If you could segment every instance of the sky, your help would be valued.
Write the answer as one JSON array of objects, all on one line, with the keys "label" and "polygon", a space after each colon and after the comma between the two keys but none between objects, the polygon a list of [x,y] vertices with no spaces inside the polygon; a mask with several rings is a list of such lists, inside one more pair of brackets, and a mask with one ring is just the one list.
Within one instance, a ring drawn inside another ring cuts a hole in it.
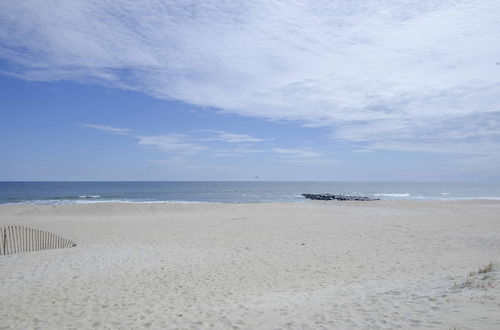
[{"label": "sky", "polygon": [[301,180],[330,181],[500,181],[500,1],[492,0],[282,1],[237,1],[76,0],[68,1],[0,1],[0,180]]}]

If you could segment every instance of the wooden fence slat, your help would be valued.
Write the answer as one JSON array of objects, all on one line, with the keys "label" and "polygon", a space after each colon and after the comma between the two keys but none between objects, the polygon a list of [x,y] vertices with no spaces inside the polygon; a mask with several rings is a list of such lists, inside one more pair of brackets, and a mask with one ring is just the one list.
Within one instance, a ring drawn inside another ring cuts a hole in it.
[{"label": "wooden fence slat", "polygon": [[19,227],[20,231],[20,250],[21,252],[25,252],[25,246],[24,248],[25,240],[24,231],[24,227],[21,226]]},{"label": "wooden fence slat", "polygon": [[37,248],[36,251],[42,250],[41,249],[41,240],[40,229],[39,231],[37,228],[36,233]]},{"label": "wooden fence slat", "polygon": [[13,243],[14,253],[17,253],[18,251],[17,240],[18,242],[17,235],[18,237],[17,232],[17,226],[13,226],[13,235],[14,239]]},{"label": "wooden fence slat", "polygon": [[12,230],[12,226],[9,226],[9,243],[8,241],[9,249],[9,254],[13,253],[12,248],[12,240],[13,242],[12,234],[13,236]]},{"label": "wooden fence slat", "polygon": [[25,248],[24,248],[26,253],[27,252],[29,251],[28,244],[29,240],[28,242],[28,228],[26,227],[24,227],[24,234],[25,240],[24,244]]},{"label": "wooden fence slat", "polygon": [[15,233],[14,226],[11,226],[11,242],[10,242],[12,246],[12,249],[11,254],[14,253],[15,253]]},{"label": "wooden fence slat", "polygon": [[24,245],[25,240],[24,237],[24,227],[20,226],[19,225],[20,241],[20,252],[25,252]]},{"label": "wooden fence slat", "polygon": [[7,254],[6,250],[7,238],[6,236],[7,232],[6,227],[2,228],[3,230],[3,235],[2,233],[3,241],[3,254]]},{"label": "wooden fence slat", "polygon": [[22,243],[23,242],[22,237],[22,228],[19,226],[17,226],[18,238],[18,252],[23,252]]},{"label": "wooden fence slat", "polygon": [[18,226],[14,226],[12,227],[13,239],[13,253],[17,253],[17,243],[16,245],[17,241],[16,228]]},{"label": "wooden fence slat", "polygon": [[13,252],[11,253],[16,253],[16,226],[12,226],[12,244]]},{"label": "wooden fence slat", "polygon": [[17,238],[17,253],[22,252],[21,239],[22,239],[21,236],[21,230],[20,226],[16,226]]},{"label": "wooden fence slat", "polygon": [[7,229],[7,254],[10,254],[10,249],[11,251],[10,245],[11,237],[10,239],[11,233],[10,226],[8,226]]},{"label": "wooden fence slat", "polygon": [[11,249],[11,254],[15,253],[15,226],[11,226],[11,245],[12,251]]},{"label": "wooden fence slat", "polygon": [[24,230],[25,232],[25,245],[24,243],[25,247],[25,251],[28,252],[29,250],[29,235],[28,237],[29,232],[29,228],[27,227],[26,226]]},{"label": "wooden fence slat", "polygon": [[21,241],[21,235],[20,226],[16,226],[17,243],[17,253],[22,252],[21,243],[20,245]]},{"label": "wooden fence slat", "polygon": [[6,244],[5,247],[5,254],[9,254],[9,242],[10,230],[8,225],[5,229]]}]

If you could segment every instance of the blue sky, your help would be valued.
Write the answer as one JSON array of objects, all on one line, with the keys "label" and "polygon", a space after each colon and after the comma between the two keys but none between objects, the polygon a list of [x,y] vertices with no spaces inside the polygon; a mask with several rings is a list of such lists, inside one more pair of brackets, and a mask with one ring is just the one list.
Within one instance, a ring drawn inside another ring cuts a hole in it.
[{"label": "blue sky", "polygon": [[217,1],[117,1],[112,3],[99,1],[26,1],[0,1],[0,180],[256,180],[325,180],[500,181],[500,22],[500,3],[496,1],[235,1],[228,3]]}]

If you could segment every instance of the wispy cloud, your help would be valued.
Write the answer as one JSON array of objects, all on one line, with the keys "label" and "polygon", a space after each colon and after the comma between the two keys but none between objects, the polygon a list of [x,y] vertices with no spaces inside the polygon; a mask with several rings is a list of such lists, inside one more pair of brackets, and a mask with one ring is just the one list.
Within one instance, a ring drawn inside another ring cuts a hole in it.
[{"label": "wispy cloud", "polygon": [[[280,155],[279,161],[293,163],[329,164],[337,162],[328,158],[326,154],[310,148],[273,148],[267,149],[264,147],[258,148],[253,148],[248,144],[266,141],[266,139],[259,138],[248,135],[207,129],[195,131],[190,133],[174,133],[151,135],[145,135],[135,134],[132,130],[105,125],[89,124],[83,124],[81,126],[101,130],[113,134],[127,135],[136,139],[138,144],[142,146],[155,149],[169,156],[167,159],[159,160],[151,160],[155,163],[169,165],[181,165],[186,168],[194,169],[194,163],[187,160],[190,158],[202,156],[231,158],[251,155],[254,154],[260,154],[264,157],[271,155]],[[199,133],[205,134],[209,133],[211,137],[200,137]],[[195,165],[200,168],[209,168],[205,165]],[[211,164],[210,168],[216,168]],[[233,169],[235,167],[227,167]]]},{"label": "wispy cloud", "polygon": [[202,138],[202,140],[209,141],[218,141],[230,143],[251,143],[264,141],[264,139],[254,137],[250,135],[244,134],[237,134],[229,132],[217,130],[198,130],[198,132],[204,133],[208,133],[211,135],[208,137]]},{"label": "wispy cloud", "polygon": [[282,156],[281,160],[286,162],[297,163],[306,163],[325,164],[329,164],[337,162],[331,159],[326,158],[324,154],[310,149],[299,149],[277,148],[273,148],[272,151]]},{"label": "wispy cloud", "polygon": [[[500,2],[495,0],[403,1],[276,1],[140,1],[122,0],[114,3],[91,0],[66,1],[54,6],[34,0],[0,2],[0,59],[9,64],[2,72],[31,80],[67,80],[96,83],[143,92],[159,98],[176,99],[193,104],[208,106],[243,115],[279,120],[293,120],[309,126],[332,127],[333,138],[365,143],[371,149],[395,150],[393,141],[400,141],[398,149],[413,150],[423,136],[444,151],[451,135],[458,150],[472,142],[483,145],[482,150],[500,147],[498,135],[500,118],[500,64],[499,24]],[[228,142],[254,142],[251,137],[222,134],[218,137]],[[487,117],[494,123],[488,130],[483,120]]]},{"label": "wispy cloud", "polygon": [[276,148],[271,149],[276,153],[285,155],[290,157],[301,158],[316,158],[321,157],[323,156],[319,153],[314,151],[301,149],[294,149]]},{"label": "wispy cloud", "polygon": [[193,155],[208,149],[206,146],[199,145],[188,141],[188,137],[182,134],[165,134],[167,135],[143,136],[136,136],[139,144],[145,146],[154,148],[164,152],[185,155]]},{"label": "wispy cloud", "polygon": [[254,149],[243,146],[239,146],[241,147],[225,148],[221,148],[213,150],[212,155],[212,156],[219,157],[236,157],[245,156],[253,154],[265,153],[267,151],[263,149]]},{"label": "wispy cloud", "polygon": [[238,171],[238,168],[233,166],[215,165],[206,165],[188,161],[183,157],[170,157],[172,158],[157,160],[150,160],[151,163],[159,164],[181,168],[184,170],[211,170],[229,172],[233,172]]},{"label": "wispy cloud", "polygon": [[84,127],[92,128],[104,131],[109,133],[121,135],[126,135],[130,134],[131,130],[122,128],[118,128],[106,125],[85,124],[84,124],[81,125]]},{"label": "wispy cloud", "polygon": [[[265,151],[248,147],[248,144],[263,141],[264,139],[253,137],[249,135],[207,129],[195,131],[190,134],[186,133],[174,133],[151,135],[142,135],[134,133],[131,129],[123,128],[119,128],[107,125],[89,124],[82,124],[81,126],[104,131],[111,134],[126,135],[134,137],[139,145],[150,148],[156,149],[164,153],[172,155],[167,161],[171,163],[179,160],[186,156],[191,156],[209,152],[211,156],[220,157],[230,157],[263,152]],[[213,142],[219,142],[231,145],[230,149],[218,145],[213,145]],[[210,133],[209,137],[200,137],[198,133]]]}]

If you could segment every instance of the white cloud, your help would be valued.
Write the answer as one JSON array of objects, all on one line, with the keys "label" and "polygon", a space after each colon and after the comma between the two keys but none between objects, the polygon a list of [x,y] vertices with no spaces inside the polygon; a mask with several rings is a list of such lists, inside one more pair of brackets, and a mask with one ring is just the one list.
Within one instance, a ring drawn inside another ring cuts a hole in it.
[{"label": "white cloud", "polygon": [[[70,80],[96,83],[144,92],[159,98],[175,99],[245,115],[278,120],[295,120],[310,126],[330,126],[335,129],[333,137],[366,144],[373,149],[394,149],[393,141],[402,141],[397,149],[413,150],[422,137],[444,150],[451,137],[457,150],[472,143],[483,145],[482,149],[499,148],[497,123],[489,131],[483,119],[499,122],[500,80],[500,45],[498,38],[500,31],[500,2],[495,0],[403,1],[269,1],[140,1],[123,0],[111,3],[94,0],[60,2],[51,5],[45,1],[26,0],[0,2],[0,58],[10,64],[3,72],[32,80]],[[253,142],[249,136],[219,135],[228,142]],[[170,136],[164,144],[174,143]]]},{"label": "white cloud", "polygon": [[217,157],[231,157],[246,156],[252,154],[257,154],[267,152],[263,149],[256,149],[248,148],[244,146],[240,147],[235,147],[228,149],[214,149],[211,155]]},{"label": "white cloud", "polygon": [[333,164],[338,162],[335,160],[329,159],[313,158],[309,159],[291,158],[284,158],[280,160],[286,163],[290,163],[318,165],[328,165]]},{"label": "white cloud", "polygon": [[207,147],[190,142],[188,140],[187,136],[180,134],[165,134],[167,135],[143,136],[136,136],[139,144],[145,146],[154,148],[164,152],[171,153],[186,155],[191,155],[199,153],[208,149]]},{"label": "white cloud", "polygon": [[156,164],[165,165],[178,168],[184,170],[205,170],[203,171],[209,170],[213,171],[214,170],[218,171],[231,172],[237,171],[238,167],[218,165],[217,166],[209,165],[205,165],[191,162],[186,160],[186,158],[180,157],[170,157],[172,158],[157,160],[150,160],[150,162]]},{"label": "white cloud", "polygon": [[106,125],[84,124],[82,124],[82,126],[90,128],[92,128],[104,131],[110,133],[121,135],[126,135],[130,134],[130,129],[118,128]]},{"label": "white cloud", "polygon": [[175,133],[154,135],[138,135],[132,132],[132,130],[124,128],[118,128],[106,125],[90,124],[82,124],[83,127],[86,127],[101,130],[109,133],[123,135],[128,135],[134,137],[137,141],[139,145],[156,149],[166,153],[168,153],[179,156],[194,155],[204,151],[208,150],[208,147],[203,145],[198,144],[191,141],[191,137],[185,134],[179,134]]},{"label": "white cloud", "polygon": [[[156,149],[162,152],[172,155],[167,161],[160,161],[164,163],[168,162],[172,163],[180,160],[185,161],[184,157],[196,155],[204,153],[208,153],[212,156],[219,157],[232,157],[265,152],[262,150],[247,147],[249,143],[264,141],[264,139],[258,138],[243,134],[232,133],[224,131],[208,130],[209,129],[195,131],[194,133],[210,133],[212,137],[206,138],[201,138],[194,134],[187,134],[173,133],[153,135],[139,135],[132,132],[132,130],[124,128],[118,128],[106,125],[90,124],[83,124],[80,126],[101,130],[111,134],[128,135],[134,137],[137,141],[139,145]],[[232,144],[232,148],[223,148],[219,145],[213,145],[212,141]]]},{"label": "white cloud", "polygon": [[[142,146],[155,149],[168,155],[168,159],[158,160],[151,160],[155,163],[193,168],[195,168],[187,165],[191,162],[186,160],[190,157],[204,156],[215,157],[226,157],[231,158],[256,154],[277,154],[281,156],[279,160],[284,162],[293,163],[326,164],[336,163],[336,161],[328,158],[321,152],[310,149],[287,148],[257,149],[248,147],[248,142],[259,142],[265,140],[247,135],[207,129],[195,131],[190,134],[183,134],[175,133],[152,135],[139,135],[134,133],[129,129],[112,127],[112,126],[92,124],[83,124],[81,126],[101,130],[113,134],[127,135],[137,139],[137,143]],[[215,136],[211,138],[199,138],[196,133],[209,133]],[[209,168],[205,165],[195,165],[201,168]],[[230,148],[224,148],[228,143],[230,144]],[[200,141],[205,142],[201,145]],[[219,142],[214,145],[213,142]]]},{"label": "white cloud", "polygon": [[276,153],[281,154],[283,154],[287,156],[301,158],[315,158],[322,157],[322,154],[319,153],[315,151],[302,149],[296,149],[276,148],[271,149]]},{"label": "white cloud", "polygon": [[214,130],[199,130],[198,132],[211,134],[211,136],[200,139],[207,141],[218,141],[230,143],[250,143],[261,142],[265,140],[263,139],[254,137],[250,135],[244,134],[238,134],[224,131]]},{"label": "white cloud", "polygon": [[418,119],[412,120],[383,120],[359,123],[338,128],[333,136],[366,144],[365,148],[357,151],[380,150],[440,153],[500,155],[500,148],[499,144],[500,134],[500,121],[495,120],[496,115],[492,113],[481,114],[477,113],[464,116],[448,117],[436,117],[433,121]]},{"label": "white cloud", "polygon": [[328,164],[335,163],[335,160],[325,158],[325,155],[317,151],[309,149],[299,149],[277,148],[273,148],[272,151],[282,156],[281,160],[286,162],[293,163],[300,163],[323,164]]}]

